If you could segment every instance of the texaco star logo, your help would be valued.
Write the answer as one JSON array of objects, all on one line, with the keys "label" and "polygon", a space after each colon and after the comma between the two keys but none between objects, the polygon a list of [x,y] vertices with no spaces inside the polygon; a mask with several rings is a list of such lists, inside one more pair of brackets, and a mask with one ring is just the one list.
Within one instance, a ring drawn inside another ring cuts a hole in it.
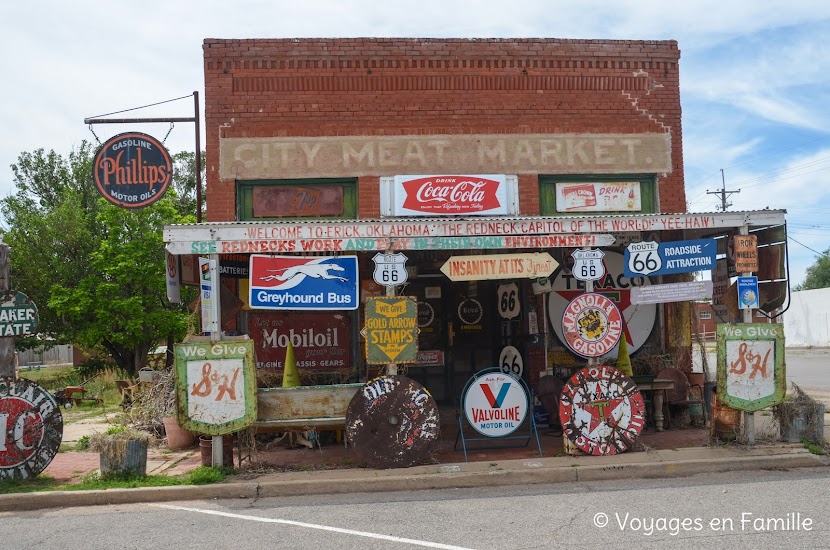
[{"label": "texaco star logo", "polygon": [[630,449],[639,436],[644,424],[644,403],[641,395],[634,382],[615,368],[608,366],[586,367],[578,372],[565,384],[560,401],[560,420],[566,436],[583,452],[593,455],[603,455],[618,454]]}]

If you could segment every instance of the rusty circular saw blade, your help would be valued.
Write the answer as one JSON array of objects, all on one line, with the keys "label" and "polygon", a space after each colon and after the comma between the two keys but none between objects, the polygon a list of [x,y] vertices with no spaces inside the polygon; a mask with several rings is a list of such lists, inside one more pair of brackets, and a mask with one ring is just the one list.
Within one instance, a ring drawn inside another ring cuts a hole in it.
[{"label": "rusty circular saw blade", "polygon": [[348,440],[355,451],[369,466],[380,469],[408,467],[431,461],[431,453],[435,450],[440,434],[439,412],[434,398],[418,383],[406,377],[398,376],[382,376],[369,381],[352,399],[346,412],[346,429]]}]

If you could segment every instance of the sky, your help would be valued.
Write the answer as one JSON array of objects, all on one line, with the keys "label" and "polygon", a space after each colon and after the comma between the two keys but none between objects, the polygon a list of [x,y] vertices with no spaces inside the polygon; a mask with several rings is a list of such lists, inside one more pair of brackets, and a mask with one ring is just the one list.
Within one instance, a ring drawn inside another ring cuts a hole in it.
[{"label": "sky", "polygon": [[0,67],[0,197],[14,192],[12,166],[21,153],[43,148],[65,156],[83,141],[103,141],[115,134],[136,129],[163,139],[171,153],[195,149],[194,124],[97,125],[89,129],[83,119],[178,98],[184,99],[116,115],[120,117],[194,117],[193,91],[199,91],[202,116],[204,91],[202,45],[204,38],[307,38],[332,37],[465,38],[545,38],[677,40],[681,52],[680,71],[684,160],[688,210],[713,213],[720,205],[720,197],[707,192],[740,189],[728,198],[729,210],[787,209],[791,282],[802,283],[806,270],[830,244],[830,80],[830,3],[825,0],[710,0],[675,3],[662,0],[635,0],[566,2],[562,0],[465,1],[461,0],[336,1],[228,0],[122,2],[8,1],[0,10]]}]

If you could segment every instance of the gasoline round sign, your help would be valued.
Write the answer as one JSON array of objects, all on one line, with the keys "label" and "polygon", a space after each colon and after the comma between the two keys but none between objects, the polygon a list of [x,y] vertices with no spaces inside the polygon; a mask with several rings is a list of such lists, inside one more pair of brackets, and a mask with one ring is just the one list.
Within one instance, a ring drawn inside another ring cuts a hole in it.
[{"label": "gasoline round sign", "polygon": [[643,399],[635,383],[620,371],[610,366],[595,366],[582,369],[572,376],[565,385],[560,398],[559,413],[564,433],[581,451],[593,455],[608,455],[621,453],[630,449],[641,433],[645,419],[645,411]]},{"label": "gasoline round sign", "polygon": [[26,379],[18,379],[12,382],[0,381],[0,479],[25,479],[35,476],[46,468],[58,451],[62,440],[63,422],[59,406],[52,395],[37,384]]},{"label": "gasoline round sign", "polygon": [[585,293],[574,298],[565,309],[562,320],[562,329],[565,342],[574,353],[584,357],[599,357],[611,351],[618,343],[622,332],[623,326],[621,313],[613,301],[602,294],[594,293]]},{"label": "gasoline round sign", "polygon": [[488,437],[501,437],[509,435],[517,429],[525,419],[528,411],[528,397],[520,381],[510,375],[499,373],[489,373],[475,379],[469,384],[463,397],[465,416],[470,425],[479,433]]},{"label": "gasoline round sign", "polygon": [[97,188],[101,195],[115,205],[130,209],[143,207],[152,204],[163,196],[171,183],[173,174],[171,158],[163,144],[153,137],[139,132],[129,132],[114,136],[104,143],[96,154],[93,164],[93,177]]}]

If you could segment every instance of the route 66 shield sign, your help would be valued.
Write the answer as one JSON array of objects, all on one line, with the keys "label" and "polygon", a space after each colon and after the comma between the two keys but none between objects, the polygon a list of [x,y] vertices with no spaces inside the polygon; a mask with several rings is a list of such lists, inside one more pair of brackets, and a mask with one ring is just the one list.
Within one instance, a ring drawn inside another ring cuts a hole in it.
[{"label": "route 66 shield sign", "polygon": [[[646,241],[630,244],[625,251],[626,266],[631,274],[638,275],[648,275],[661,269],[662,265],[662,260],[659,253],[659,243],[652,241]],[[625,276],[629,276],[627,272]]]},{"label": "route 66 shield sign", "polygon": [[604,254],[601,250],[595,249],[582,249],[574,251],[571,255],[574,260],[572,271],[573,276],[580,281],[597,280],[601,279],[605,274],[605,267],[602,261]]},{"label": "route 66 shield sign", "polygon": [[373,279],[377,284],[387,286],[396,286],[404,283],[408,280],[408,275],[405,264],[408,259],[403,253],[377,253],[373,258],[375,265],[373,273]]}]

